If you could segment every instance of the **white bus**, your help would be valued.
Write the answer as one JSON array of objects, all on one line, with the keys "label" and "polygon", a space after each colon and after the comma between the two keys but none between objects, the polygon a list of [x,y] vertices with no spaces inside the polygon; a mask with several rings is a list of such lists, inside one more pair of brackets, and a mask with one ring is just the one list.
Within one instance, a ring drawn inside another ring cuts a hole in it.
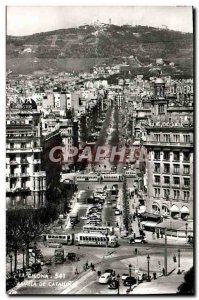
[{"label": "white bus", "polygon": [[105,181],[111,181],[115,182],[122,181],[123,179],[123,175],[121,174],[117,174],[113,173],[115,174],[105,174],[101,175],[102,180]]},{"label": "white bus", "polygon": [[97,246],[102,246],[106,247],[106,245],[109,247],[117,247],[118,243],[118,240],[116,236],[114,235],[108,235],[106,238],[106,235],[98,233],[77,233],[79,234],[75,234],[75,244],[78,245]]},{"label": "white bus", "polygon": [[113,234],[114,232],[114,228],[109,226],[96,226],[88,225],[84,225],[83,228],[83,232],[86,233],[84,232],[89,233],[100,233],[104,234],[108,232],[108,234]]},{"label": "white bus", "polygon": [[74,243],[74,238],[72,234],[61,234],[53,233],[51,234],[46,234],[42,237],[44,237],[44,242],[49,243],[58,243],[62,244],[71,245]]},{"label": "white bus", "polygon": [[131,178],[135,178],[136,176],[136,172],[133,170],[126,170],[125,172],[125,176]]}]

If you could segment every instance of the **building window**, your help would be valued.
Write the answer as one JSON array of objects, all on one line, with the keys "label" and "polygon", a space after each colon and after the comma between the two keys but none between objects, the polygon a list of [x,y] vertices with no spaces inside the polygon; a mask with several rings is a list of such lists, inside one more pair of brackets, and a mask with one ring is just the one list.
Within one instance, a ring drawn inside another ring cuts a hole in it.
[{"label": "building window", "polygon": [[174,185],[179,185],[180,183],[180,178],[178,177],[174,177],[173,179]]},{"label": "building window", "polygon": [[184,191],[183,194],[183,199],[185,200],[189,200],[190,194],[190,192],[188,191]]},{"label": "building window", "polygon": [[164,183],[166,184],[170,184],[170,177],[168,176],[164,176]]},{"label": "building window", "polygon": [[164,112],[164,104],[159,104],[158,108],[158,112],[159,114],[163,114]]},{"label": "building window", "polygon": [[160,151],[154,151],[154,156],[155,160],[160,160]]},{"label": "building window", "polygon": [[183,165],[185,166],[183,166],[184,168],[183,173],[187,175],[191,174],[190,173],[190,166]]},{"label": "building window", "polygon": [[190,186],[190,178],[184,178],[184,186]]},{"label": "building window", "polygon": [[155,183],[160,183],[160,176],[155,175],[154,177],[155,179]]},{"label": "building window", "polygon": [[169,143],[170,141],[170,134],[164,134],[163,137],[163,141]]},{"label": "building window", "polygon": [[159,163],[155,163],[155,167],[154,170],[156,173],[160,173],[160,164]]},{"label": "building window", "polygon": [[174,161],[179,161],[180,159],[180,157],[179,152],[173,152],[174,157]]},{"label": "building window", "polygon": [[160,134],[154,134],[154,141],[160,141]]},{"label": "building window", "polygon": [[164,173],[168,173],[166,174],[170,173],[170,165],[168,164],[164,164]]},{"label": "building window", "polygon": [[26,148],[26,143],[21,143],[21,148],[24,149]]},{"label": "building window", "polygon": [[188,152],[184,152],[183,155],[183,160],[188,162],[190,159],[190,153]]},{"label": "building window", "polygon": [[173,137],[174,138],[174,142],[179,143],[180,141],[180,135],[174,134]]},{"label": "building window", "polygon": [[179,174],[180,170],[180,166],[175,164],[174,167],[174,174]]},{"label": "building window", "polygon": [[14,149],[14,143],[10,143],[10,149]]},{"label": "building window", "polygon": [[160,195],[160,188],[154,188],[154,197],[159,197]]},{"label": "building window", "polygon": [[167,189],[162,190],[164,191],[164,198],[168,199],[170,195],[170,191],[171,190]]},{"label": "building window", "polygon": [[164,151],[164,160],[169,160],[170,158],[170,152],[168,151]]},{"label": "building window", "polygon": [[179,199],[180,195],[180,191],[179,190],[175,190],[173,191],[174,193],[174,199]]},{"label": "building window", "polygon": [[190,143],[190,135],[183,135],[184,143]]}]

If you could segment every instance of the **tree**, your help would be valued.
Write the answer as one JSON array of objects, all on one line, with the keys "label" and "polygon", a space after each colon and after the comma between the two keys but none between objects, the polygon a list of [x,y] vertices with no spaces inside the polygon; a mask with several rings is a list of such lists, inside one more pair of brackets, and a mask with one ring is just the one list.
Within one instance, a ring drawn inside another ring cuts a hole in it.
[{"label": "tree", "polygon": [[187,271],[184,277],[184,281],[178,288],[178,290],[177,294],[183,295],[184,294],[194,295],[195,291],[195,280],[194,271],[194,267],[193,267],[188,271]]}]

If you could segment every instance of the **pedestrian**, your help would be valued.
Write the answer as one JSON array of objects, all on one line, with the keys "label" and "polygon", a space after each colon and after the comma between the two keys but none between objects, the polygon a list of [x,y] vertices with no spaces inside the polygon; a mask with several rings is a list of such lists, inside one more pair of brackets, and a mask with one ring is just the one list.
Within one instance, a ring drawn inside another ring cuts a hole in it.
[{"label": "pedestrian", "polygon": [[162,272],[163,276],[165,276],[165,269],[163,267]]},{"label": "pedestrian", "polygon": [[102,276],[101,275],[101,273],[100,269],[97,273],[98,277]]},{"label": "pedestrian", "polygon": [[153,279],[156,280],[156,272],[153,272]]},{"label": "pedestrian", "polygon": [[78,270],[76,266],[75,275],[78,275]]}]

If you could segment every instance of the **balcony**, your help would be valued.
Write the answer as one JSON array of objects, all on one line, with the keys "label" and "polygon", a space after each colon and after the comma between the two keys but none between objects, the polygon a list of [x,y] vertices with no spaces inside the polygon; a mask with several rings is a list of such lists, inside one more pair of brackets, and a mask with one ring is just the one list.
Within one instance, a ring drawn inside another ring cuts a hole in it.
[{"label": "balcony", "polygon": [[175,171],[174,169],[173,174],[176,175],[180,175],[180,171]]},{"label": "balcony", "polygon": [[24,164],[29,164],[28,160],[26,159],[21,159],[21,162],[19,163]]},{"label": "balcony", "polygon": [[169,183],[163,183],[162,186],[165,187],[170,187],[171,184]]},{"label": "balcony", "polygon": [[172,184],[173,188],[180,188],[180,183],[178,184],[173,184],[175,183]]},{"label": "balcony", "polygon": [[183,189],[190,190],[190,185],[183,185]]},{"label": "balcony", "polygon": [[153,185],[156,186],[160,187],[161,185],[161,183],[159,182],[154,182]]},{"label": "balcony", "polygon": [[30,191],[30,187],[23,187],[16,189],[20,192],[26,192]]},{"label": "balcony", "polygon": [[18,165],[18,162],[15,160],[10,160],[9,164],[12,165]]},{"label": "balcony", "polygon": [[11,178],[15,178],[19,177],[19,174],[15,173],[16,174],[9,174],[10,179]]},{"label": "balcony", "polygon": [[23,177],[28,177],[31,176],[27,173],[21,173],[20,176]]},{"label": "balcony", "polygon": [[33,162],[35,164],[41,164],[41,159],[34,159]]}]

